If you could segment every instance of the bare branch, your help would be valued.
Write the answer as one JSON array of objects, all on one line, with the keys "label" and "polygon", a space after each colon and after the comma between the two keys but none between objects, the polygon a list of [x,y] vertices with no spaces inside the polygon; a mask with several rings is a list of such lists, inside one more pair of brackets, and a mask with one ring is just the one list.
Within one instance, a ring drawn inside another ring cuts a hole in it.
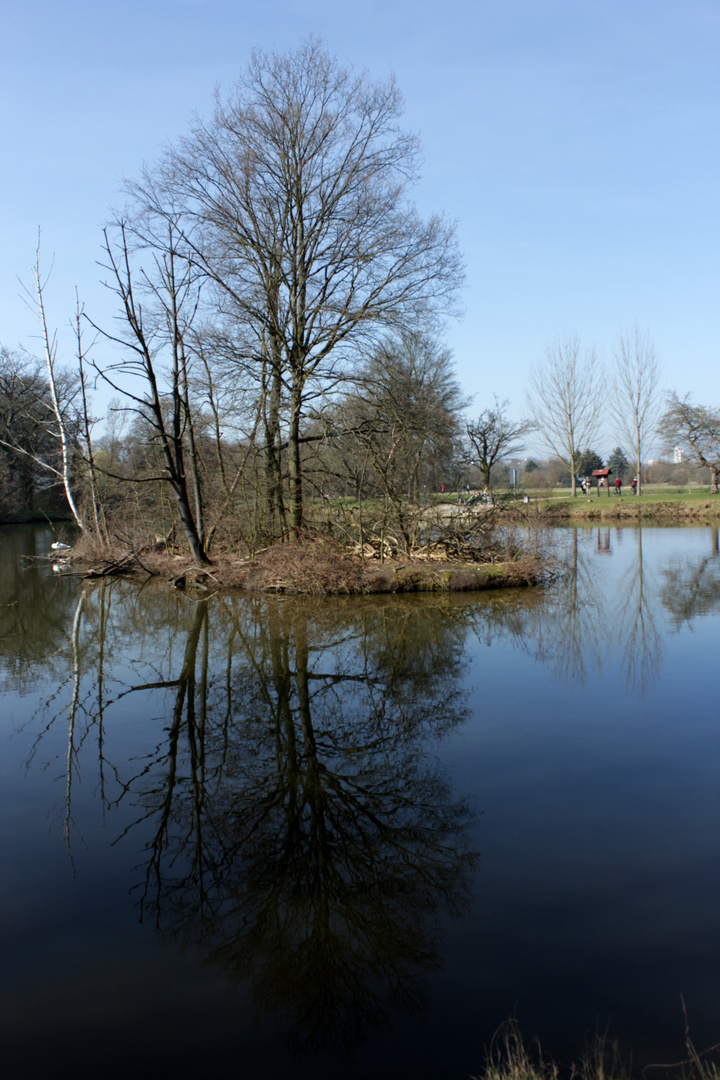
[{"label": "bare branch", "polygon": [[573,497],[576,493],[577,469],[581,455],[590,445],[598,431],[603,409],[603,400],[597,374],[597,360],[594,350],[589,350],[582,358],[578,336],[572,335],[557,339],[546,347],[545,361],[531,368],[528,401],[532,421],[543,442],[570,470]]}]

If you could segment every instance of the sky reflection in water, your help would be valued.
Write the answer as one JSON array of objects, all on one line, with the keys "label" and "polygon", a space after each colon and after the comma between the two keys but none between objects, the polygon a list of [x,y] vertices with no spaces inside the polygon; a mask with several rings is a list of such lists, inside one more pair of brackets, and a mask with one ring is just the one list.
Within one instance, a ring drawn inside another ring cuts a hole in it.
[{"label": "sky reflection in water", "polygon": [[635,1061],[677,1060],[682,1049],[682,992],[697,1043],[720,1039],[718,724],[714,675],[720,628],[720,564],[717,529],[600,529],[558,534],[569,568],[565,580],[545,590],[471,596],[321,600],[213,598],[205,603],[159,588],[62,580],[35,563],[16,573],[18,555],[46,552],[51,538],[45,530],[6,530],[0,578],[0,679],[4,744],[1,809],[3,948],[0,1025],[11,1076],[122,1076],[140,1059],[159,1076],[241,1069],[250,1076],[336,1076],[340,1059],[344,1075],[464,1076],[481,1068],[484,1047],[498,1024],[515,1010],[524,1029],[560,1058],[578,1054],[585,1034],[607,1024],[634,1049]]}]

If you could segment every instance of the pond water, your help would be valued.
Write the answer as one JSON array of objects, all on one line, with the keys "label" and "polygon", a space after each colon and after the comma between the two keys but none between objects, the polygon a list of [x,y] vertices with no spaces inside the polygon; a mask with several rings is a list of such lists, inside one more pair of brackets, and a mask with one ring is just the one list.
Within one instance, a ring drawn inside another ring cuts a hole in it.
[{"label": "pond water", "polygon": [[482,1069],[485,1045],[510,1014],[560,1062],[578,1057],[587,1035],[609,1028],[636,1064],[679,1061],[683,1051],[683,998],[697,1047],[720,1040],[720,724],[716,665],[720,640],[720,560],[717,528],[651,529],[597,527],[554,535],[569,568],[565,578],[544,589],[465,595],[304,600],[280,597],[195,599],[151,583],[85,582],[51,571],[49,529],[0,530],[0,906],[0,1042],[5,1078],[171,1076],[466,1078]]}]

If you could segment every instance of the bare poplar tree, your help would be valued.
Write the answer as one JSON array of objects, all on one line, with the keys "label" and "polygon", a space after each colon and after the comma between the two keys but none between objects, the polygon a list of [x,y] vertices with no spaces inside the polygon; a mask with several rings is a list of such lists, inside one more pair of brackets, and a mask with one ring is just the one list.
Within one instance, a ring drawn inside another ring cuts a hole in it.
[{"label": "bare poplar tree", "polygon": [[398,126],[403,102],[394,81],[374,84],[340,65],[313,38],[287,55],[253,52],[248,68],[225,100],[218,95],[210,121],[196,121],[188,136],[168,151],[161,165],[129,188],[136,202],[135,227],[144,219],[170,218],[182,231],[178,249],[213,284],[217,314],[241,327],[245,366],[251,360],[267,403],[263,413],[267,445],[268,497],[277,507],[280,460],[278,432],[282,429],[289,484],[288,517],[290,531],[297,535],[303,523],[302,427],[308,399],[331,389],[379,333],[390,328],[421,327],[451,308],[463,274],[452,225],[437,215],[424,222],[409,200],[409,188],[418,177],[418,140]]},{"label": "bare poplar tree", "polygon": [[641,331],[636,324],[633,330],[624,332],[619,336],[615,351],[616,368],[613,386],[613,412],[618,435],[632,451],[637,480],[637,495],[641,494],[641,467],[648,445],[656,432],[661,408],[661,368],[656,358],[653,343],[648,334]]},{"label": "bare poplar tree", "polygon": [[597,372],[597,359],[594,350],[589,350],[582,356],[577,334],[558,338],[546,347],[545,359],[530,369],[530,390],[527,396],[532,421],[543,442],[569,469],[571,475],[572,495],[576,495],[577,470],[582,455],[596,436],[603,411],[602,387]]}]

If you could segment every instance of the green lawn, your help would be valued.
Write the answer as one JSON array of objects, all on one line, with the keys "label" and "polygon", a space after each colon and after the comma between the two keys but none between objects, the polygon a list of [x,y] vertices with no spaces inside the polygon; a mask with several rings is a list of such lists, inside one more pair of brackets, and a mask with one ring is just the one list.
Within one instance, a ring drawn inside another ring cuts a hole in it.
[{"label": "green lawn", "polygon": [[[589,501],[602,507],[620,502],[625,505],[639,506],[663,503],[703,504],[710,501],[717,501],[720,505],[720,496],[711,495],[709,486],[682,487],[658,484],[650,485],[645,484],[641,496],[633,495],[630,485],[624,486],[622,495],[618,497],[612,487],[609,494],[604,490],[598,497],[597,489],[587,496],[580,489],[574,500],[568,487],[538,488],[527,485],[518,488],[515,494],[516,501],[521,502],[527,497],[534,502],[547,503],[560,507],[564,505],[580,509],[587,506]],[[443,504],[456,506],[458,502],[458,491],[428,492],[425,505],[429,507]],[[340,497],[324,501],[315,499],[315,505],[328,505],[347,510],[356,509],[359,505],[354,497]],[[362,501],[363,513],[381,512],[385,505],[384,500],[378,497]],[[513,491],[499,488],[494,491],[495,499],[504,502],[513,497]]]},{"label": "green lawn", "polygon": [[587,503],[588,499],[596,503],[614,502],[621,498],[623,503],[630,502],[635,505],[677,502],[689,503],[704,502],[713,499],[720,501],[720,496],[711,496],[709,486],[681,487],[657,484],[659,485],[644,485],[640,496],[633,495],[630,486],[624,486],[622,495],[618,497],[611,488],[610,494],[603,492],[598,496],[596,489],[589,495],[584,495],[580,490],[574,501],[568,488],[555,488],[550,491],[527,488],[522,492],[533,498],[571,505],[575,502]]}]

